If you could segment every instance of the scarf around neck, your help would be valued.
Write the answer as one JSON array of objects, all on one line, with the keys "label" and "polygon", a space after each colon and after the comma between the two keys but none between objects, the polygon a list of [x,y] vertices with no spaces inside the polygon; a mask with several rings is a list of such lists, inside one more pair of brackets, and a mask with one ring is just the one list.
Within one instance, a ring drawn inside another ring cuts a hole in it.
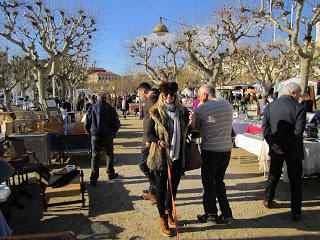
[{"label": "scarf around neck", "polygon": [[168,116],[168,123],[167,130],[169,135],[170,151],[170,157],[172,161],[179,159],[180,147],[181,134],[179,116],[179,111],[176,105],[165,104],[165,110]]}]

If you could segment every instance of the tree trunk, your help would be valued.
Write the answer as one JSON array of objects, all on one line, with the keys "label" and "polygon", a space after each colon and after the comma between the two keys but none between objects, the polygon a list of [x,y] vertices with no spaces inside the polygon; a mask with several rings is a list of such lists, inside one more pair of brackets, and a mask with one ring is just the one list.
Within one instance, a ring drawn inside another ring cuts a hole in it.
[{"label": "tree trunk", "polygon": [[69,98],[68,98],[71,105],[74,110],[75,110],[75,105],[74,92],[74,88],[71,86],[68,87],[69,94]]},{"label": "tree trunk", "polygon": [[309,58],[304,58],[300,57],[300,75],[301,81],[300,85],[302,90],[302,93],[306,93],[307,92],[307,88],[310,74],[311,63],[311,59]]},{"label": "tree trunk", "polygon": [[65,99],[67,97],[66,90],[65,82],[60,79],[59,83],[60,83],[59,95],[60,99]]},{"label": "tree trunk", "polygon": [[11,91],[9,90],[4,89],[4,102],[5,106],[10,106],[11,104]]},{"label": "tree trunk", "polygon": [[46,106],[45,100],[46,98],[46,89],[44,79],[42,74],[38,69],[37,74],[37,84],[39,99],[39,103],[43,104],[42,105],[42,106]]}]

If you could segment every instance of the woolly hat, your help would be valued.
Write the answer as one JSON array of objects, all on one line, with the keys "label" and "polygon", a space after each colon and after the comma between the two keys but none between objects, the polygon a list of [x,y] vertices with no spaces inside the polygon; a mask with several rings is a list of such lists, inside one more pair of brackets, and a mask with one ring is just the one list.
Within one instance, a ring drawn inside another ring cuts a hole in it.
[{"label": "woolly hat", "polygon": [[178,84],[176,82],[172,82],[164,81],[160,84],[159,91],[160,89],[160,93],[166,93],[177,92],[178,90]]}]

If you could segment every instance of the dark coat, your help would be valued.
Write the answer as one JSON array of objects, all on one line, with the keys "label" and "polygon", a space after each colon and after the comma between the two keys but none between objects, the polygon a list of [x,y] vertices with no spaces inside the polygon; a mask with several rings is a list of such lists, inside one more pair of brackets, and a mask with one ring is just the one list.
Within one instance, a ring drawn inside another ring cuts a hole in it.
[{"label": "dark coat", "polygon": [[284,158],[297,158],[304,159],[303,140],[303,133],[305,128],[306,120],[306,114],[302,105],[297,102],[292,96],[284,95],[279,98],[266,106],[264,113],[263,124],[262,123],[263,133],[264,137],[270,147],[269,154],[272,157],[280,157],[276,153],[272,151],[271,147],[273,143],[278,144],[284,153]]},{"label": "dark coat", "polygon": [[[160,139],[168,143],[169,139],[169,135],[167,131],[167,121],[166,117],[162,118],[159,113],[158,108],[154,105],[149,111],[151,117],[148,129],[147,138],[147,142],[153,142],[157,144]],[[179,109],[180,131],[181,136],[180,145],[180,150],[179,159],[182,164],[183,169],[185,165],[185,155],[184,157],[185,149],[185,145],[187,130],[187,126],[189,121],[189,117],[188,110],[184,107],[183,109]],[[149,156],[150,159],[157,158],[159,157],[153,155],[157,154],[150,149]],[[169,151],[170,150],[166,149],[166,155],[164,160],[169,159],[170,166],[172,164],[169,155]],[[165,170],[167,169],[162,169]]]},{"label": "dark coat", "polygon": [[85,127],[86,127],[87,132],[91,133],[92,135],[103,136],[111,136],[115,137],[116,132],[119,130],[120,126],[120,122],[117,114],[114,108],[109,104],[105,101],[99,100],[98,102],[90,107],[87,114]]}]

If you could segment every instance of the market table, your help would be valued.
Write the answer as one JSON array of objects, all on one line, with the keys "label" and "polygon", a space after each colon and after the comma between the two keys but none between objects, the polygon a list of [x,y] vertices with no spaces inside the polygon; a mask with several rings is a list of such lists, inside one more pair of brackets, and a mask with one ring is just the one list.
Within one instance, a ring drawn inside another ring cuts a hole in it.
[{"label": "market table", "polygon": [[232,125],[233,129],[236,134],[251,133],[260,133],[262,132],[262,128],[251,124],[248,122],[233,122]]},{"label": "market table", "polygon": [[90,151],[90,138],[89,134],[85,133],[72,133],[67,134],[51,134],[50,138],[51,140],[52,145],[54,148],[58,153],[60,158],[60,164],[61,166],[64,162],[66,153],[80,153],[84,152],[89,153]]},{"label": "market table", "polygon": [[[260,169],[260,171],[267,172],[269,168],[269,164],[270,158],[268,154],[269,152],[269,147],[265,140],[264,141],[262,135],[254,134],[238,134],[235,139],[235,145],[251,153],[255,154],[258,158]],[[320,142],[316,142],[304,141],[304,145],[305,159],[302,161],[303,165],[303,176],[309,175],[317,173],[320,173]],[[288,181],[287,169],[284,163],[283,177],[284,181]]]},{"label": "market table", "polygon": [[232,125],[233,129],[236,134],[241,134],[246,133],[248,125],[250,124],[246,122],[233,122]]},{"label": "market table", "polygon": [[[51,157],[50,152],[51,154],[50,147],[50,142],[48,133],[44,132],[46,133],[23,133],[25,134],[14,133],[9,135],[10,138],[19,138],[24,140],[25,147],[28,151],[35,152],[38,158],[40,163],[42,163],[46,165],[50,164]],[[31,157],[30,162],[34,161]]]}]

